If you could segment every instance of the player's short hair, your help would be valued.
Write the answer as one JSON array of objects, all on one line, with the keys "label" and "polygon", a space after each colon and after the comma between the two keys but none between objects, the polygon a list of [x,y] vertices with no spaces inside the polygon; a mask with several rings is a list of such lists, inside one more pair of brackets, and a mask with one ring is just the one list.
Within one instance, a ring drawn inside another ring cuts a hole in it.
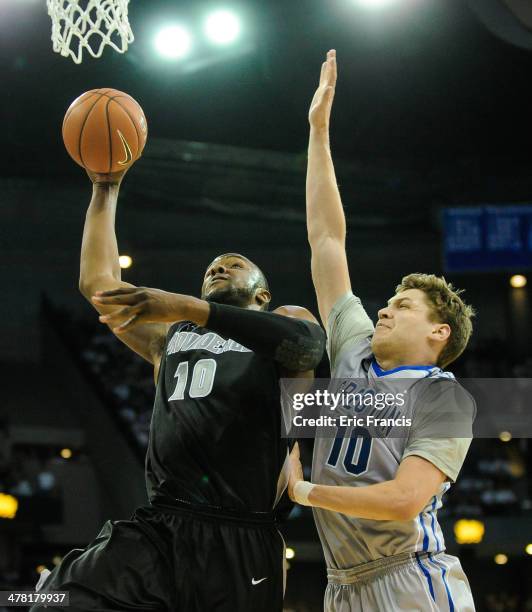
[{"label": "player's short hair", "polygon": [[396,288],[396,294],[409,289],[418,289],[424,292],[435,322],[446,323],[452,328],[450,336],[439,356],[437,365],[443,368],[458,358],[466,348],[473,331],[472,319],[475,315],[474,309],[463,301],[460,296],[463,290],[455,288],[443,278],[432,274],[413,273],[404,277]]}]

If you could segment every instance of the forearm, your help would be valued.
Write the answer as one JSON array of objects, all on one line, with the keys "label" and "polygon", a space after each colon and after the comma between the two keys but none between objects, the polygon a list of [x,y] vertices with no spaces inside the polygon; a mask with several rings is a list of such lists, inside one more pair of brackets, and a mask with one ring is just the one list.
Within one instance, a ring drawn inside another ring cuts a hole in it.
[{"label": "forearm", "polygon": [[86,216],[82,242],[80,268],[80,288],[86,287],[95,279],[102,276],[111,277],[120,282],[121,276],[118,248],[115,231],[115,218],[118,193],[119,189],[117,185],[101,184],[95,184],[93,188],[92,198]]},{"label": "forearm", "polygon": [[309,142],[306,190],[307,214],[307,228],[310,245],[314,248],[319,245],[320,241],[327,238],[332,238],[344,243],[346,231],[345,217],[337,184],[334,167],[331,155],[328,130],[324,128],[317,128],[311,127]]},{"label": "forearm", "polygon": [[258,354],[276,361],[283,367],[289,370],[302,372],[314,369],[320,361],[325,347],[325,335],[317,324],[272,313],[218,304],[213,304],[194,298],[188,298],[186,307],[187,319],[234,340]]},{"label": "forearm", "polygon": [[177,294],[157,289],[130,287],[105,291],[92,298],[92,302],[99,307],[124,306],[113,313],[106,313],[99,319],[106,323],[117,333],[123,333],[141,322],[173,323],[179,321],[191,321],[236,342],[260,355],[273,360],[290,372],[307,372],[314,369],[320,362],[325,346],[325,334],[319,325],[301,318],[213,303],[187,295]]},{"label": "forearm", "polygon": [[383,520],[411,520],[416,515],[412,502],[413,497],[411,492],[405,490],[397,485],[396,481],[392,480],[372,485],[358,487],[314,485],[308,497],[309,505],[364,519]]},{"label": "forearm", "polygon": [[325,334],[319,325],[305,320],[267,312],[208,302],[192,296],[159,291],[163,304],[164,317],[157,319],[165,322],[184,321],[191,321],[223,336],[231,339],[262,356],[273,359],[288,370],[304,372],[314,369],[320,363],[325,347]]}]

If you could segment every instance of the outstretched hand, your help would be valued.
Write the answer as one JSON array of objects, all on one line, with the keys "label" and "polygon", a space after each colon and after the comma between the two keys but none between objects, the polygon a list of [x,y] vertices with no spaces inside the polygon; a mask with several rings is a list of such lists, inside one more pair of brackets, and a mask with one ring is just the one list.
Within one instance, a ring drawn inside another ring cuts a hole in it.
[{"label": "outstretched hand", "polygon": [[94,305],[113,306],[124,306],[109,314],[101,315],[98,319],[112,328],[114,333],[122,333],[130,330],[140,323],[164,322],[169,323],[186,319],[191,300],[195,299],[188,296],[167,292],[157,289],[142,287],[135,287],[131,288],[124,288],[108,291],[98,291],[92,298]]},{"label": "outstretched hand", "polygon": [[322,65],[319,84],[312,100],[309,112],[309,122],[312,127],[318,129],[328,129],[337,78],[336,51],[331,49],[327,54],[327,59]]},{"label": "outstretched hand", "polygon": [[301,462],[300,457],[299,446],[297,442],[296,442],[289,456],[289,470],[288,493],[289,496],[292,501],[296,501],[294,495],[294,489],[295,483],[299,481],[304,480],[304,476]]}]

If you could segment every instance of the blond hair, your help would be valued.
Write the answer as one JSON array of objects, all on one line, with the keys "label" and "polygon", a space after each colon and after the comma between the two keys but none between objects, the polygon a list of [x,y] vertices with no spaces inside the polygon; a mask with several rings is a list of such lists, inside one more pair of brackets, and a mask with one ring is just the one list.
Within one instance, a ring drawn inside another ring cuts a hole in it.
[{"label": "blond hair", "polygon": [[396,294],[409,289],[418,289],[424,292],[433,316],[431,319],[436,322],[449,324],[451,331],[450,336],[439,356],[437,365],[443,368],[458,358],[466,348],[473,331],[472,319],[475,315],[474,309],[463,301],[460,296],[463,290],[456,289],[442,277],[431,274],[413,273],[404,277],[396,288]]}]

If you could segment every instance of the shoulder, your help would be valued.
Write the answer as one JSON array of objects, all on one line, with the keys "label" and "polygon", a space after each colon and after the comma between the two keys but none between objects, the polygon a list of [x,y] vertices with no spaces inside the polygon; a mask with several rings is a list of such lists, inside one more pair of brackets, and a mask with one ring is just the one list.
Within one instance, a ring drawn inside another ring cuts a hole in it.
[{"label": "shoulder", "polygon": [[319,325],[318,321],[310,311],[306,308],[295,305],[284,305],[274,309],[273,313],[288,317],[306,320],[314,323]]},{"label": "shoulder", "polygon": [[425,422],[437,426],[439,433],[445,437],[469,437],[471,433],[471,427],[476,415],[476,402],[470,393],[454,378],[439,377],[435,379],[426,378],[420,381],[419,390],[414,399],[414,414],[418,422]]},{"label": "shoulder", "polygon": [[371,344],[371,337],[365,336],[349,343],[334,357],[334,375],[343,376],[351,374],[351,378],[368,376],[369,371],[374,360],[374,356]]},{"label": "shoulder", "polygon": [[366,311],[360,298],[349,291],[339,298],[332,307],[328,317],[328,327],[330,331],[337,327],[347,324],[358,328],[364,328],[368,333],[372,334],[374,329],[373,324]]},{"label": "shoulder", "polygon": [[423,399],[435,399],[444,398],[447,400],[452,399],[461,406],[474,405],[474,399],[467,389],[451,374],[443,371],[440,376],[421,379],[421,387],[424,392]]},{"label": "shoulder", "polygon": [[347,347],[351,347],[371,337],[374,331],[373,323],[367,314],[359,298],[348,292],[339,298],[332,308],[327,321],[328,348],[332,361],[335,361],[338,357]]}]

